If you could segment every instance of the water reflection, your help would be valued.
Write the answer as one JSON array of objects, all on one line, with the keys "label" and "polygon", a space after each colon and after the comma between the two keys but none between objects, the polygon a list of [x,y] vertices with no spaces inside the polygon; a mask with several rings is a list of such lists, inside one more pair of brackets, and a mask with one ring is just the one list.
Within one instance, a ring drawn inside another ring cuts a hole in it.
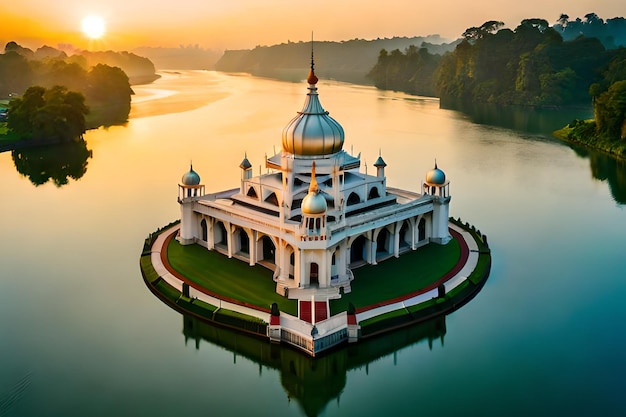
[{"label": "water reflection", "polygon": [[399,349],[427,340],[431,349],[435,340],[439,339],[442,347],[446,330],[446,318],[442,316],[418,325],[411,326],[379,337],[363,340],[356,344],[350,344],[317,358],[312,358],[291,348],[276,344],[270,344],[265,340],[211,325],[190,316],[183,315],[183,333],[186,345],[190,340],[194,341],[196,349],[200,349],[200,341],[204,340],[233,352],[233,358],[235,362],[242,357],[257,363],[260,375],[264,366],[280,371],[280,379],[289,400],[297,401],[307,416],[315,416],[321,414],[331,400],[338,400],[346,385],[348,371],[364,367],[367,373],[369,364],[386,356],[395,355]]},{"label": "water reflection", "polygon": [[626,204],[626,161],[622,160],[618,160],[601,152],[590,150],[572,145],[571,147],[578,156],[589,159],[590,166],[592,177],[601,181],[607,181],[609,186],[610,192],[614,200],[620,204]]},{"label": "water reflection", "polygon": [[489,125],[535,134],[550,134],[566,125],[574,119],[586,119],[594,117],[592,108],[556,109],[537,108],[521,106],[502,106],[486,103],[467,103],[452,101],[439,102],[441,109],[456,110],[468,115],[471,121],[478,124]]},{"label": "water reflection", "polygon": [[29,179],[36,187],[51,181],[58,187],[68,184],[70,178],[76,180],[80,179],[86,172],[88,163],[88,159],[92,157],[92,151],[88,149],[85,141],[82,139],[76,141],[59,144],[30,147],[12,151],[12,158],[18,172]]}]

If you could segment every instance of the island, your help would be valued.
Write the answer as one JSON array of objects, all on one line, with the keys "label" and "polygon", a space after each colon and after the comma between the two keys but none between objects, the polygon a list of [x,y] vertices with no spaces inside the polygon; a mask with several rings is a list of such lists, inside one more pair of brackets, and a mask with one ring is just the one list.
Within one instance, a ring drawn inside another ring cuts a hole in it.
[{"label": "island", "polygon": [[361,173],[361,155],[352,155],[344,150],[344,129],[321,105],[312,56],[307,82],[308,90],[303,108],[283,129],[281,151],[263,161],[269,173],[253,176],[251,163],[245,154],[239,166],[242,171],[238,188],[207,193],[199,175],[191,165],[179,184],[178,202],[181,209],[181,220],[153,234],[146,240],[140,262],[143,277],[149,289],[171,307],[206,321],[232,327],[292,346],[314,357],[346,342],[353,342],[454,311],[477,294],[489,275],[491,256],[486,236],[470,225],[449,219],[450,180],[435,160],[433,168],[427,171],[418,191],[403,190],[387,186],[385,171],[387,165],[380,154],[374,164],[375,174]]}]

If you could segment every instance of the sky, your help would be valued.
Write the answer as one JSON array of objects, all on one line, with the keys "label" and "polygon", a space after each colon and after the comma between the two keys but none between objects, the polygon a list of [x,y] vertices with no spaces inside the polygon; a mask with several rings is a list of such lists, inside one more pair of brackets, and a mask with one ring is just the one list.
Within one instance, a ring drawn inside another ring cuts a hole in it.
[{"label": "sky", "polygon": [[[56,47],[60,44],[70,44],[80,49],[103,50],[129,50],[141,46],[156,46],[177,47],[181,45],[196,45],[210,49],[248,49],[260,45],[270,45],[291,41],[310,40],[312,30],[316,40],[329,40],[372,39],[399,36],[422,36],[437,34],[448,40],[457,39],[467,27],[478,26],[489,20],[500,20],[513,30],[522,19],[538,17],[554,23],[563,12],[573,18],[593,12],[605,19],[624,16],[626,11],[621,0],[499,0],[438,0],[434,2],[419,0],[318,0],[306,2],[290,0],[178,0],[174,1],[152,0],[17,0],[0,2],[0,42],[15,41],[24,46],[35,49],[45,44]],[[99,39],[90,39],[81,32],[81,20],[88,15],[100,16],[105,22],[107,32]]]}]

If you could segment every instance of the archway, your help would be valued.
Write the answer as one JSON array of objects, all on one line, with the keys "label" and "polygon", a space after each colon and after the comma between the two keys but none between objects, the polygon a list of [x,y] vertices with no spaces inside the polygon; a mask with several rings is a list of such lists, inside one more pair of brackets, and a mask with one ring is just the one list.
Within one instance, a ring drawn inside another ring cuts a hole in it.
[{"label": "archway", "polygon": [[360,198],[357,193],[353,192],[349,195],[347,202],[347,206],[349,206],[357,204],[361,202],[360,199]]},{"label": "archway", "polygon": [[368,200],[374,199],[375,198],[379,198],[380,196],[379,192],[377,187],[373,187],[370,191],[368,196]]},{"label": "archway", "polygon": [[410,247],[412,242],[411,235],[412,237],[411,229],[410,225],[408,221],[404,221],[400,229],[400,236],[399,234],[400,241],[399,245],[400,249],[406,249]]},{"label": "archway", "polygon": [[265,199],[265,202],[269,203],[273,205],[278,206],[278,200],[276,195],[273,191],[272,193],[268,195]]},{"label": "archway", "polygon": [[238,251],[243,254],[249,256],[250,252],[250,240],[248,234],[244,229],[238,228],[236,233],[238,238],[238,242],[239,246]]},{"label": "archway", "polygon": [[419,221],[418,226],[418,241],[420,241],[420,242],[426,239],[426,223],[424,218],[423,218]]},{"label": "archway", "polygon": [[376,258],[378,259],[386,257],[390,254],[390,234],[386,227],[381,229],[376,239]]},{"label": "archway", "polygon": [[276,248],[272,240],[269,236],[265,235],[261,238],[262,248],[262,260],[275,264]]},{"label": "archway", "polygon": [[250,187],[247,193],[247,196],[253,198],[258,198],[256,191],[254,188],[255,187]]},{"label": "archway", "polygon": [[214,232],[214,239],[215,245],[227,246],[227,232],[224,223],[220,221],[219,221],[215,223]]},{"label": "archway", "polygon": [[355,264],[357,265],[367,261],[366,252],[366,240],[365,236],[361,235],[355,239],[350,248],[350,260],[351,266]]},{"label": "archway", "polygon": [[201,229],[201,237],[204,242],[207,242],[208,238],[208,231],[206,219],[202,219],[200,223]]},{"label": "archway", "polygon": [[310,266],[310,276],[309,274],[310,281],[310,285],[319,285],[319,267],[317,263],[311,263]]}]

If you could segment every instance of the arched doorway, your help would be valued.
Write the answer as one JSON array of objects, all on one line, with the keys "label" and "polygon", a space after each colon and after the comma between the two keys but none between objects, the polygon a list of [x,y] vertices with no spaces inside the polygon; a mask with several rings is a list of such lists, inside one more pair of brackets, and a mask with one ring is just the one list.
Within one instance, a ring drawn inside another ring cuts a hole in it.
[{"label": "arched doorway", "polygon": [[355,239],[350,248],[350,262],[351,266],[357,266],[367,262],[366,249],[366,239],[362,234]]},{"label": "arched doorway", "polygon": [[276,248],[272,240],[269,236],[265,235],[261,238],[262,248],[262,260],[275,264]]},{"label": "arched doorway", "polygon": [[249,237],[247,233],[244,229],[237,229],[238,240],[239,246],[238,251],[243,254],[248,256],[249,258],[250,250],[250,241]]},{"label": "arched doorway", "polygon": [[201,229],[201,239],[205,242],[207,242],[208,238],[208,231],[206,219],[202,219],[200,223]]},{"label": "arched doorway", "polygon": [[224,223],[220,221],[219,221],[215,223],[214,232],[214,238],[215,246],[220,246],[224,248],[228,247],[227,246],[227,232]]},{"label": "arched doorway", "polygon": [[399,238],[400,236],[399,249],[401,250],[405,250],[409,248],[410,248],[412,240],[411,237],[412,234],[410,225],[408,221],[404,221],[400,229],[400,233]]},{"label": "arched doorway", "polygon": [[381,229],[376,239],[376,256],[377,260],[387,257],[390,253],[390,234],[386,227]]},{"label": "arched doorway", "polygon": [[419,221],[418,228],[418,241],[420,242],[426,239],[426,223],[424,218],[423,218]]},{"label": "arched doorway", "polygon": [[319,267],[317,263],[311,263],[310,266],[310,276],[309,274],[310,281],[309,281],[311,286],[315,285],[319,287]]}]

